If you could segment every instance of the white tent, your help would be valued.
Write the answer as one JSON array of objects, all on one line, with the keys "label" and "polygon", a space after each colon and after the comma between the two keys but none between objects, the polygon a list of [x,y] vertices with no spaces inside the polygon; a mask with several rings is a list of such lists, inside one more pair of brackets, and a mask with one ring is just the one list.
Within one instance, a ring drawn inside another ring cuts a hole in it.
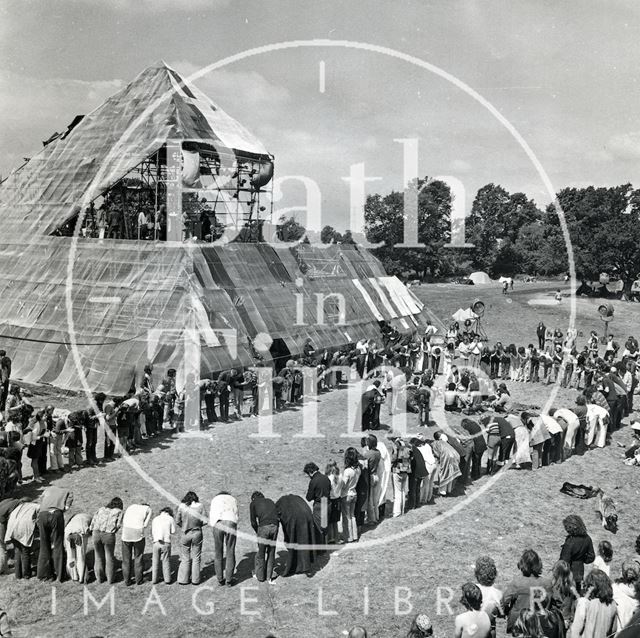
[{"label": "white tent", "polygon": [[480,271],[473,273],[469,275],[469,279],[471,279],[475,285],[482,284],[488,284],[493,283],[487,273]]},{"label": "white tent", "polygon": [[452,316],[453,319],[460,324],[464,323],[467,320],[475,321],[478,319],[478,315],[476,315],[470,308],[464,309],[461,308],[455,312]]}]

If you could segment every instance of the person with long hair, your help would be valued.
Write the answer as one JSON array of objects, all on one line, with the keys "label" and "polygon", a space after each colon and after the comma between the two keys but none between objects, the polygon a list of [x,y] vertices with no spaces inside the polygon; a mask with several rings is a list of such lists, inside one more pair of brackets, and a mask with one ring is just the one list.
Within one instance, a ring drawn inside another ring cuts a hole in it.
[{"label": "person with long hair", "polygon": [[[640,606],[632,616],[624,627],[616,633],[616,638],[639,638],[640,634]],[[636,599],[640,604],[640,582],[636,582],[635,587],[635,593]]]},{"label": "person with long hair", "polygon": [[596,558],[591,537],[588,534],[583,521],[578,515],[569,515],[563,521],[563,525],[567,533],[567,536],[561,550],[560,559],[565,561],[570,565],[578,592],[582,592],[581,586],[584,576],[584,565],[593,563]]},{"label": "person with long hair", "polygon": [[176,525],[182,529],[182,535],[180,541],[180,561],[177,580],[179,584],[185,585],[190,583],[197,586],[200,582],[201,556],[202,552],[203,536],[202,527],[207,524],[207,518],[204,506],[200,501],[196,493],[192,491],[188,491],[182,500],[176,512],[175,521]]},{"label": "person with long hair", "polygon": [[342,508],[342,520],[344,543],[354,542],[358,540],[358,531],[355,513],[357,494],[356,488],[360,477],[361,469],[357,450],[353,447],[346,448],[344,459],[344,468],[341,479],[342,481],[341,502]]},{"label": "person with long hair", "polygon": [[562,614],[566,629],[570,626],[574,617],[576,602],[579,596],[570,566],[565,560],[559,560],[554,565],[552,571],[552,579],[551,594],[553,600],[560,610]]},{"label": "person with long hair", "polygon": [[613,545],[607,540],[602,540],[598,545],[598,550],[597,555],[593,563],[593,568],[599,569],[607,574],[607,576],[611,577],[610,570],[611,563],[613,559]]},{"label": "person with long hair", "polygon": [[29,428],[25,431],[24,438],[24,442],[27,447],[27,455],[31,462],[34,482],[40,483],[45,482],[41,474],[42,457],[46,458],[48,433],[45,422],[45,412],[41,410],[34,414],[34,419]]},{"label": "person with long hair", "polygon": [[515,578],[505,589],[503,597],[504,605],[504,610],[507,615],[507,632],[511,633],[522,609],[532,609],[535,604],[539,605],[541,601],[551,590],[551,580],[542,576],[543,564],[537,552],[531,549],[526,549],[517,563],[522,575]]},{"label": "person with long hair", "polygon": [[640,592],[640,565],[634,559],[630,559],[623,562],[621,570],[621,576],[612,584],[613,598],[617,608],[617,630],[619,631],[625,627],[640,607],[639,600],[637,596]]},{"label": "person with long hair", "polygon": [[469,582],[462,585],[462,595],[460,601],[467,611],[455,617],[455,629],[454,634],[455,638],[489,638],[491,631],[491,623],[490,618],[487,612],[481,610],[482,602],[482,594],[478,586],[473,583]]},{"label": "person with long hair", "polygon": [[123,513],[123,501],[118,497],[113,497],[106,506],[99,508],[93,517],[90,529],[92,533],[95,560],[94,569],[96,580],[101,583],[107,580],[109,584],[113,584],[115,577],[115,556],[116,532],[121,528]]},{"label": "person with long hair", "polygon": [[613,599],[613,592],[611,582],[607,575],[599,569],[593,569],[587,575],[584,582],[586,593],[578,601],[573,622],[570,630],[572,638],[607,638],[613,634],[615,628],[617,612],[615,603]]},{"label": "person with long hair", "polygon": [[370,434],[362,439],[362,455],[367,459],[367,468],[369,483],[369,492],[367,502],[367,507],[366,516],[368,524],[377,524],[379,521],[379,510],[380,492],[379,465],[381,461],[381,454],[378,448],[378,441],[376,435]]},{"label": "person with long hair", "polygon": [[541,624],[539,614],[533,610],[524,608],[520,611],[519,615],[514,624],[512,631],[513,638],[545,638]]},{"label": "person with long hair", "polygon": [[448,437],[441,431],[434,432],[434,441],[431,446],[435,457],[438,461],[439,465],[439,492],[441,496],[446,496],[452,492],[456,479],[461,476],[460,465],[460,456],[456,450],[452,447],[448,441]]}]

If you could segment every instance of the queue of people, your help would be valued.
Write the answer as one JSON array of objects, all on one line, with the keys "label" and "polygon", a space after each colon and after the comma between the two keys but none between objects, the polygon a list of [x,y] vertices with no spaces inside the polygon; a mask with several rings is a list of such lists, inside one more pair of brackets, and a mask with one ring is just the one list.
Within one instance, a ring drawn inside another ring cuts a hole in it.
[{"label": "queue of people", "polygon": [[[459,398],[480,392],[481,419],[463,418],[460,425],[446,425],[405,438],[391,431],[385,439],[378,434],[381,406],[389,401],[391,411],[403,409],[398,400],[411,374],[409,346],[396,348],[392,367],[401,372],[372,378],[360,446],[347,448],[341,463],[329,459],[324,474],[313,461],[303,468],[310,480],[305,498],[291,493],[275,501],[256,490],[251,497],[250,523],[258,541],[253,574],[258,581],[275,582],[275,543],[281,527],[288,554],[281,575],[312,573],[323,546],[357,542],[367,528],[378,525],[389,514],[394,517],[460,491],[486,473],[491,475],[508,464],[517,469],[538,469],[607,444],[610,435],[632,411],[634,387],[618,371],[632,372],[638,351],[630,337],[619,359],[613,339],[601,358],[591,343],[593,369],[588,382],[573,404],[537,414],[512,410],[507,383],[489,385],[492,394],[471,387],[475,373],[463,357],[453,356],[446,372],[457,401],[450,405],[472,415],[474,402]],[[8,565],[7,543],[12,546],[15,578],[30,578],[35,561],[37,578],[88,582],[90,570],[89,549],[93,545],[93,571],[97,581],[116,581],[116,534],[121,534],[122,575],[126,585],[144,582],[144,553],[147,541],[151,543],[151,582],[173,583],[169,557],[179,531],[180,564],[175,579],[181,584],[200,584],[203,528],[212,527],[216,576],[221,586],[235,584],[235,544],[239,520],[237,499],[223,492],[214,497],[208,512],[193,491],[186,494],[177,510],[166,506],[154,516],[148,503],[131,503],[126,509],[118,496],[92,515],[81,511],[69,516],[74,496],[59,487],[49,486],[38,503],[10,497],[0,501],[0,572]],[[0,460],[9,461],[9,475],[0,463],[1,497],[22,480],[21,457],[25,446],[35,481],[43,482],[43,472],[59,473],[65,469],[62,450],[68,448],[69,468],[96,464],[98,422],[101,416],[117,436],[115,443],[105,432],[104,459],[134,448],[169,427],[180,429],[185,397],[176,389],[175,370],[170,370],[156,389],[151,366],[146,366],[141,388],[119,401],[99,394],[95,397],[99,412],[81,411],[56,417],[52,405],[37,411],[10,385],[0,443]],[[610,634],[613,626],[626,638],[618,610],[611,621],[610,582],[606,573],[611,551],[604,545],[596,556],[579,517],[564,519],[568,537],[552,575],[565,595],[538,612],[521,603],[522,583],[507,587],[500,606],[490,578],[463,586],[463,603],[468,610],[455,623],[456,636],[469,635],[471,625],[484,635],[488,613],[490,636],[498,617],[507,617],[507,631],[516,636],[557,636],[547,625],[570,629],[572,636],[601,638],[593,623]],[[232,401],[238,419],[243,417],[243,401],[247,387],[253,392],[258,379],[234,369],[200,385],[208,423],[227,420]],[[363,376],[375,369],[374,344],[361,343],[341,356]],[[297,361],[284,365],[284,404],[301,400],[303,384]],[[429,412],[434,378],[441,372],[431,356],[419,375],[418,386],[425,389],[427,408],[420,425],[430,425]],[[618,589],[625,594],[630,611],[638,576],[627,561]],[[521,559],[523,579],[541,578],[542,568],[532,550]],[[585,576],[583,566],[599,559],[598,566]],[[487,375],[502,378],[505,371],[498,365]],[[340,379],[321,375],[321,384]],[[309,343],[306,364],[315,355]],[[640,442],[640,424],[632,425]],[[494,605],[487,614],[487,599]]]}]

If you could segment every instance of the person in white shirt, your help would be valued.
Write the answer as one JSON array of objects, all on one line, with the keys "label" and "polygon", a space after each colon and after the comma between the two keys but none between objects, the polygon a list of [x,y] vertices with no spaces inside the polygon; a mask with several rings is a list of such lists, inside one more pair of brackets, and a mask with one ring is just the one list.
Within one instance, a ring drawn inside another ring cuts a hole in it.
[{"label": "person in white shirt", "polygon": [[417,447],[424,460],[428,475],[427,477],[423,479],[421,484],[420,499],[420,504],[427,504],[431,502],[433,495],[434,482],[437,476],[438,465],[438,461],[433,453],[431,446],[428,442],[424,441]]},{"label": "person in white shirt", "polygon": [[587,431],[585,437],[585,443],[589,446],[596,446],[601,448],[605,447],[607,433],[609,422],[609,412],[597,404],[587,403]]},{"label": "person in white shirt", "polygon": [[81,583],[86,582],[86,553],[88,541],[91,531],[92,516],[85,513],[78,513],[73,516],[66,525],[64,532],[64,542],[67,558],[67,572],[72,580]]},{"label": "person in white shirt", "polygon": [[127,509],[124,514],[122,522],[122,566],[123,578],[126,585],[130,585],[131,567],[132,560],[134,564],[135,582],[139,585],[143,583],[143,556],[145,544],[145,540],[144,531],[150,521],[152,512],[151,507],[147,504],[132,504]]},{"label": "person in white shirt", "polygon": [[566,427],[563,427],[564,433],[563,456],[566,461],[573,453],[575,448],[576,436],[580,426],[579,417],[568,408],[558,408],[553,414],[553,418],[557,420],[562,426],[562,422],[566,423]]},{"label": "person in white shirt", "polygon": [[592,569],[599,569],[605,573],[606,575],[610,577],[610,567],[613,556],[613,548],[611,542],[604,540],[598,544],[598,553],[592,565]]},{"label": "person in white shirt", "polygon": [[171,584],[171,569],[170,565],[171,549],[171,539],[176,530],[171,508],[165,507],[160,512],[152,521],[151,526],[153,546],[152,555],[152,584],[156,584],[160,582],[160,567],[162,567],[162,573],[165,584]]},{"label": "person in white shirt", "polygon": [[552,416],[549,414],[541,414],[540,417],[551,437],[548,450],[548,460],[549,464],[562,462],[563,457],[564,435],[564,431],[561,424]]},{"label": "person in white shirt", "polygon": [[613,598],[617,608],[617,631],[619,631],[627,625],[638,608],[639,604],[635,594],[637,583],[640,579],[640,564],[631,558],[622,562],[621,573],[621,577],[614,582],[612,586],[613,592]]},{"label": "person in white shirt", "polygon": [[145,213],[141,210],[138,215],[138,239],[146,239],[147,223],[147,219]]},{"label": "person in white shirt", "polygon": [[209,523],[213,529],[214,549],[214,562],[216,576],[220,585],[232,586],[235,567],[235,551],[238,516],[238,505],[236,499],[226,492],[221,492],[212,499],[210,508]]},{"label": "person in white shirt", "polygon": [[494,560],[490,557],[485,555],[480,557],[476,560],[475,569],[476,583],[482,594],[482,601],[481,610],[487,613],[491,620],[492,627],[495,629],[495,624],[496,618],[504,616],[503,603],[503,592],[494,585],[497,575],[497,569]]}]

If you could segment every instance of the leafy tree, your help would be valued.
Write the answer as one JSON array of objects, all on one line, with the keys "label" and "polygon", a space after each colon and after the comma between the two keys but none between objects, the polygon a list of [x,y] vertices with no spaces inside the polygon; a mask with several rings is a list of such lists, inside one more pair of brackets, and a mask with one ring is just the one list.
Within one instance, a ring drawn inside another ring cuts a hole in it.
[{"label": "leafy tree", "polygon": [[[633,190],[630,183],[618,186],[610,187],[565,188],[558,193],[557,198],[565,216],[571,239],[577,275],[587,278],[596,279],[601,271],[617,273],[624,281],[627,289],[640,271],[640,192]],[[556,213],[555,206],[549,206],[549,213]]]},{"label": "leafy tree", "polygon": [[372,250],[382,260],[388,272],[397,271],[413,273],[420,278],[426,278],[427,274],[435,275],[439,270],[444,253],[443,247],[450,237],[451,193],[447,184],[441,181],[425,178],[408,185],[417,201],[417,238],[408,238],[409,242],[423,244],[416,247],[399,247],[404,241],[404,229],[407,217],[412,211],[405,211],[403,193],[394,191],[384,196],[377,194],[368,196],[365,206],[365,231],[367,240],[373,243],[383,242],[385,246]]},{"label": "leafy tree", "polygon": [[346,230],[344,234],[341,235],[337,232],[338,240],[337,238],[338,243],[355,245],[357,243],[353,237],[351,230]]},{"label": "leafy tree", "polygon": [[280,241],[287,242],[294,242],[302,239],[306,232],[305,228],[292,216],[286,219],[284,215],[280,217],[276,230],[277,236]]},{"label": "leafy tree", "polygon": [[511,269],[510,274],[517,272],[522,266],[522,261],[526,261],[516,246],[520,232],[523,227],[541,220],[543,215],[534,202],[522,193],[509,194],[502,186],[491,183],[480,188],[473,202],[471,212],[466,223],[468,240],[476,246],[472,253],[473,266],[478,269],[506,274],[505,268],[509,267],[507,258],[514,258],[519,260],[515,270]]},{"label": "leafy tree", "polygon": [[342,238],[339,232],[337,232],[331,225],[327,225],[322,228],[321,232],[320,237],[321,242],[325,244],[338,243],[340,242]]}]

